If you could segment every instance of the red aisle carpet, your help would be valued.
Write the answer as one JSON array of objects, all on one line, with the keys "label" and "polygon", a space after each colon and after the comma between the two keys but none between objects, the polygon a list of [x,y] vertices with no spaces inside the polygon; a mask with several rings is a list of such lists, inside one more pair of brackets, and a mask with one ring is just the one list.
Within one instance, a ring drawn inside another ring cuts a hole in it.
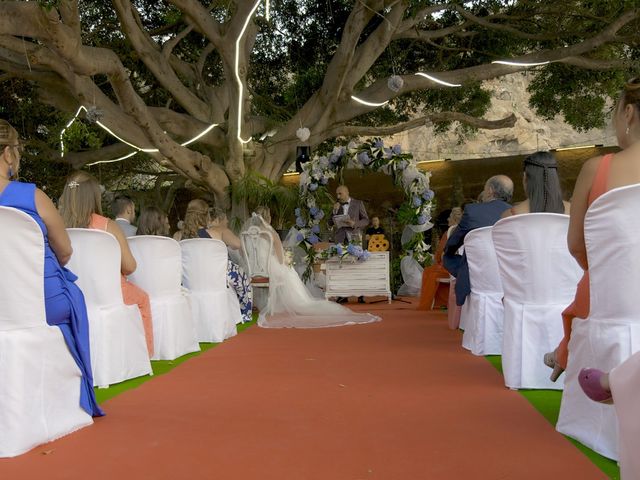
[{"label": "red aisle carpet", "polygon": [[505,389],[500,375],[485,359],[475,357],[460,348],[460,333],[447,330],[445,314],[413,311],[407,304],[380,304],[361,306],[385,316],[378,324],[311,330],[266,330],[254,326],[239,336],[134,389],[104,403],[108,415],[90,427],[14,459],[0,460],[0,479],[155,479],[339,480],[398,479],[600,479],[606,477],[548,423],[520,394]]}]

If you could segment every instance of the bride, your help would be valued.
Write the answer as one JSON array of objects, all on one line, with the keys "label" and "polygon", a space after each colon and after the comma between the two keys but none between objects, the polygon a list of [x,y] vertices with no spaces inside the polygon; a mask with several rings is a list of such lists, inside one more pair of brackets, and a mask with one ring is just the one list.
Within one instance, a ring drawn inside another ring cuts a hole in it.
[{"label": "bride", "polygon": [[[266,307],[260,312],[258,323],[263,328],[281,328],[285,327],[306,328],[331,327],[379,321],[380,317],[367,313],[356,313],[338,304],[321,299],[314,298],[309,292],[294,269],[286,264],[284,252],[279,236],[270,224],[270,210],[266,207],[258,207],[247,221],[243,227],[243,233],[251,227],[257,227],[261,232],[265,232],[272,237],[272,248],[269,254],[269,293]],[[269,245],[265,243],[260,248],[268,249]]]}]

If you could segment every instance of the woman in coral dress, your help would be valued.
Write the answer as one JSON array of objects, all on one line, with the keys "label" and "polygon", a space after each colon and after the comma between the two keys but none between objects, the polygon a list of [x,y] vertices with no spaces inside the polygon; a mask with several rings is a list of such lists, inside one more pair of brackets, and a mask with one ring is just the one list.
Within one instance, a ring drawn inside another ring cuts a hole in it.
[{"label": "woman in coral dress", "polygon": [[121,253],[121,283],[124,303],[130,305],[137,305],[141,313],[149,357],[153,356],[154,347],[153,342],[153,328],[150,301],[147,293],[136,285],[128,281],[125,277],[135,271],[137,265],[129,247],[126,237],[116,222],[102,215],[100,186],[97,180],[87,172],[76,171],[69,176],[61,197],[59,208],[67,228],[88,228],[106,231],[114,236],[120,245]]},{"label": "woman in coral dress", "polygon": [[584,220],[587,209],[597,197],[614,188],[640,183],[640,78],[636,78],[625,84],[614,114],[614,123],[619,146],[623,148],[621,152],[593,158],[585,162],[577,179],[572,199],[568,237],[569,250],[585,273],[578,284],[574,301],[563,312],[564,337],[556,350],[545,355],[545,362],[553,371],[551,378],[555,381],[566,367],[568,358],[568,348],[572,322],[575,317],[583,319],[588,318],[590,306],[589,277],[584,231]]},{"label": "woman in coral dress", "polygon": [[438,244],[434,258],[436,262],[432,265],[424,268],[422,278],[422,287],[421,287],[419,304],[417,310],[430,310],[432,306],[439,284],[438,279],[450,279],[450,274],[442,265],[442,257],[446,243],[450,233],[458,224],[462,216],[462,209],[459,207],[454,207],[451,212],[448,218],[448,223],[449,227],[442,236]]}]

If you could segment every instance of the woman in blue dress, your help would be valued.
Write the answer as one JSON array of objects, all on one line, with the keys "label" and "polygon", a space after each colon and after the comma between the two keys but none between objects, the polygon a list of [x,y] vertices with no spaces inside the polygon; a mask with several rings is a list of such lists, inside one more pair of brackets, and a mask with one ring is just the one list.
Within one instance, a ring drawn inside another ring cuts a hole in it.
[{"label": "woman in blue dress", "polygon": [[90,359],[89,330],[86,306],[82,292],[74,283],[77,277],[63,266],[71,259],[72,252],[71,243],[63,222],[54,204],[42,191],[32,184],[15,181],[20,166],[21,152],[18,133],[6,120],[0,120],[0,205],[15,208],[29,214],[40,227],[43,233],[44,245],[44,289],[46,318],[47,324],[59,327],[70,352],[82,374],[80,397],[80,406],[92,416],[103,416],[103,412],[97,404],[93,388],[93,382]]}]

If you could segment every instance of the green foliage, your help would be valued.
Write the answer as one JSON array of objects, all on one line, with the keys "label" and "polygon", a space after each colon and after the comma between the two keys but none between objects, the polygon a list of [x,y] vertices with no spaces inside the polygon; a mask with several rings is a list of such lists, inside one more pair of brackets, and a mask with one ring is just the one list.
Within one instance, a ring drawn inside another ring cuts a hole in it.
[{"label": "green foliage", "polygon": [[596,127],[601,128],[605,126],[609,119],[607,106],[611,106],[611,100],[606,100],[616,98],[621,85],[630,73],[618,70],[604,71],[597,71],[579,70],[563,64],[551,64],[540,72],[533,80],[527,89],[532,93],[530,102],[540,116],[546,119],[552,119],[557,115],[562,114],[568,123],[580,131]]},{"label": "green foliage", "polygon": [[283,229],[286,221],[290,219],[293,211],[298,201],[298,194],[295,186],[289,186],[274,182],[254,171],[250,171],[242,178],[231,187],[231,197],[234,203],[238,204],[246,203],[247,207],[251,210],[258,206],[269,206],[273,217],[272,222],[278,229]]}]

